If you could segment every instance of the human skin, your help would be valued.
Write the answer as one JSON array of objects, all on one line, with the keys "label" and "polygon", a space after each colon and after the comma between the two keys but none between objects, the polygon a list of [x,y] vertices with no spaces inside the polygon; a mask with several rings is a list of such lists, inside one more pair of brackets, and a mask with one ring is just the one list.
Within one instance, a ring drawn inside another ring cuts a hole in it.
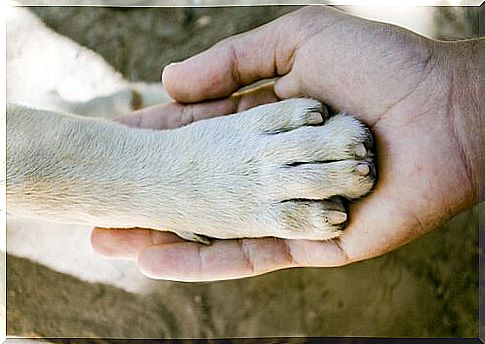
[{"label": "human skin", "polygon": [[[162,83],[175,100],[189,105],[172,104],[149,109],[127,116],[123,121],[128,125],[162,128],[185,124],[200,117],[229,113],[267,102],[302,96],[319,99],[332,108],[352,113],[370,127],[376,140],[378,183],[371,194],[351,204],[349,225],[339,238],[326,241],[288,240],[271,238],[228,240],[217,240],[208,246],[179,239],[172,234],[141,229],[131,230],[95,229],[92,234],[93,248],[102,255],[114,258],[136,259],[139,269],[148,276],[154,278],[187,281],[203,281],[242,278],[289,267],[335,267],[382,255],[421,236],[461,211],[477,203],[485,177],[479,167],[485,162],[481,150],[481,129],[479,69],[479,52],[483,47],[483,39],[453,42],[434,41],[395,26],[361,19],[328,7],[305,7],[252,31],[224,40],[208,50],[185,61],[165,67]],[[230,96],[241,87],[266,78],[277,78],[275,82],[248,93]],[[168,117],[173,125],[165,125]]]}]

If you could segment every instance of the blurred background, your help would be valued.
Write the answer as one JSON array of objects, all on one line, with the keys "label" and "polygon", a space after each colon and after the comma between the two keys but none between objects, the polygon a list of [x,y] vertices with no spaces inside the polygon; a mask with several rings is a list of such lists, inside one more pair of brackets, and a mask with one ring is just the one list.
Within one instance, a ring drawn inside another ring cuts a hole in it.
[{"label": "blurred background", "polygon": [[[479,329],[478,316],[478,236],[479,214],[485,214],[485,207],[481,205],[462,213],[435,231],[385,256],[339,268],[318,269],[312,268],[285,270],[243,280],[191,284],[165,281],[149,281],[137,273],[134,263],[106,261],[89,251],[89,229],[83,228],[83,239],[64,246],[62,240],[68,240],[69,232],[47,223],[29,227],[31,231],[15,238],[13,225],[8,227],[7,250],[7,334],[11,336],[46,337],[193,338],[272,336],[358,336],[425,337],[477,337]],[[298,8],[294,6],[247,6],[243,7],[128,8],[118,7],[29,7],[27,11],[57,33],[99,54],[117,78],[135,82],[159,82],[161,67],[204,50],[223,38],[251,29]],[[362,7],[338,6],[343,10],[366,17],[398,24],[430,37],[448,40],[478,37],[478,7]],[[45,78],[53,77],[36,56],[32,56],[34,69],[46,73]],[[11,24],[6,48],[8,53],[16,34]],[[41,239],[27,233],[40,233],[44,230],[49,234]],[[129,5],[152,4],[132,0]],[[33,74],[23,73],[24,77],[35,78]],[[18,248],[21,240],[25,248]]]}]

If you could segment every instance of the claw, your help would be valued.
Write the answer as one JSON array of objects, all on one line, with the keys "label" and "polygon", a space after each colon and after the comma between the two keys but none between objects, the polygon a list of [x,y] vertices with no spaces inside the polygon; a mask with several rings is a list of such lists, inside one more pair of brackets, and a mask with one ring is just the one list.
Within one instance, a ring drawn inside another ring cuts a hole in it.
[{"label": "claw", "polygon": [[328,213],[327,217],[330,224],[335,225],[341,224],[345,222],[347,219],[347,214],[344,212],[339,211],[335,210],[330,210]]},{"label": "claw", "polygon": [[359,144],[354,148],[354,152],[357,157],[365,157],[367,154],[367,150],[364,145],[365,144]]},{"label": "claw", "polygon": [[307,114],[307,123],[310,124],[321,124],[323,121],[323,115],[317,112],[311,112]]},{"label": "claw", "polygon": [[368,165],[366,164],[360,164],[356,166],[356,171],[359,175],[364,176],[368,175],[370,173],[370,169]]}]

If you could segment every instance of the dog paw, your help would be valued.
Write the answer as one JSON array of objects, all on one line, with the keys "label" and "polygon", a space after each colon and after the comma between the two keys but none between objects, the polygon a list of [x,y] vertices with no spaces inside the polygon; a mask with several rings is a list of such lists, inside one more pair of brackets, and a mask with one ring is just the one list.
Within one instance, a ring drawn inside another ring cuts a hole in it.
[{"label": "dog paw", "polygon": [[259,159],[262,168],[265,185],[272,185],[267,191],[276,199],[283,201],[294,199],[303,199],[316,200],[327,199],[333,196],[339,196],[349,199],[355,199],[363,196],[369,192],[375,183],[376,173],[372,154],[373,140],[370,130],[356,118],[342,112],[328,119],[328,112],[322,104],[312,99],[294,99],[254,109],[252,124],[256,123],[255,130],[260,132],[262,137],[258,150],[260,154]]},{"label": "dog paw", "polygon": [[[196,123],[187,127],[198,143],[200,165],[192,179],[200,182],[192,188],[203,196],[199,202],[191,202],[191,214],[197,223],[197,233],[213,237],[228,238],[273,236],[284,238],[313,239],[320,240],[338,236],[345,227],[349,216],[345,204],[347,200],[360,198],[370,192],[376,180],[372,149],[373,143],[372,136],[368,128],[354,117],[343,113],[330,117],[322,104],[312,99],[293,99],[254,108],[242,113]],[[188,226],[196,224],[192,220]]]}]

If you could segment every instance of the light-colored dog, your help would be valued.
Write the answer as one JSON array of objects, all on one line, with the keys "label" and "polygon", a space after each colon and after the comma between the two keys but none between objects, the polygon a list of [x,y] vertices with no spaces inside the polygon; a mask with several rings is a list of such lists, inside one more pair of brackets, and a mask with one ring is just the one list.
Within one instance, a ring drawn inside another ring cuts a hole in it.
[{"label": "light-colored dog", "polygon": [[327,239],[338,235],[347,219],[347,214],[338,196],[355,199],[368,193],[375,182],[371,154],[371,136],[368,129],[352,117],[342,113],[325,121],[320,102],[308,99],[294,99],[254,108],[243,113],[196,122],[178,129],[161,131],[130,128],[105,120],[39,110],[12,104],[7,109],[7,210],[13,214],[59,222],[96,225],[106,227],[142,227],[173,231],[185,238],[202,240],[197,234],[217,238],[231,238],[273,236],[286,238]]},{"label": "light-colored dog", "polygon": [[[94,225],[106,227],[143,227],[173,231],[185,238],[206,242],[205,237],[228,238],[274,236],[285,238],[326,239],[338,236],[348,220],[342,198],[355,199],[369,192],[376,180],[371,150],[372,140],[369,130],[353,117],[342,113],[327,119],[326,111],[319,102],[309,99],[293,99],[261,106],[238,114],[200,121],[178,129],[160,131],[125,127],[112,121],[32,108],[10,103],[7,109],[7,211],[12,214],[58,222]],[[87,114],[126,100],[129,96],[119,93],[77,106],[74,112]]]}]

